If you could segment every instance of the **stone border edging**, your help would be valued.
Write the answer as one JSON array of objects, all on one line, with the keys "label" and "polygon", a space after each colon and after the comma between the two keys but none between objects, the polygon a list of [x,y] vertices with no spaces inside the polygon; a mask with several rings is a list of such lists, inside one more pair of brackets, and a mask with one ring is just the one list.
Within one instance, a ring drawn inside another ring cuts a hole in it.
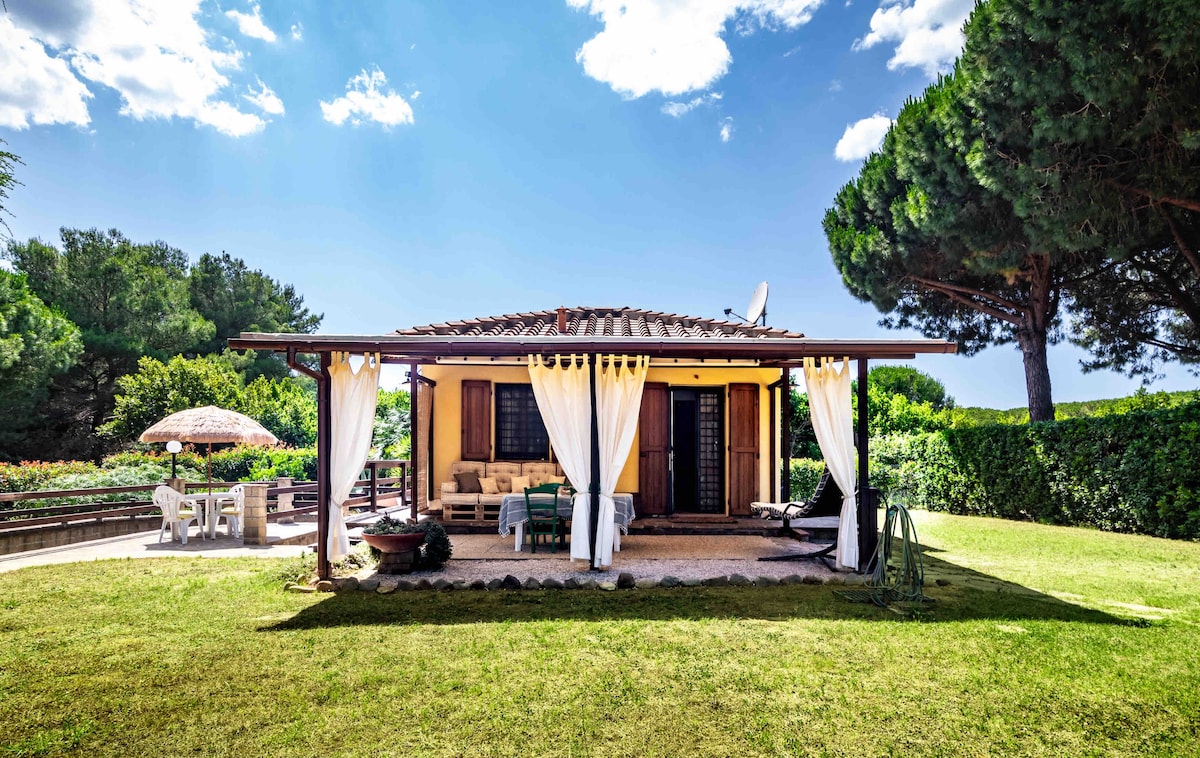
[{"label": "stone border edging", "polygon": [[633,575],[622,572],[615,581],[586,578],[561,580],[553,578],[540,580],[530,576],[523,581],[510,574],[502,578],[467,580],[430,579],[422,578],[415,580],[401,578],[394,584],[385,584],[377,577],[362,579],[351,577],[320,581],[315,586],[291,584],[286,586],[285,591],[306,593],[360,591],[381,594],[412,591],[451,591],[462,590],[485,591],[521,591],[579,589],[610,591],[621,589],[649,589],[654,588],[752,586],[763,587],[800,584],[859,585],[865,584],[867,576],[855,574],[836,574],[826,577],[793,574],[782,577],[760,576],[752,579],[741,574],[722,575],[703,579],[695,578],[682,579],[669,575],[658,578],[635,579]]}]

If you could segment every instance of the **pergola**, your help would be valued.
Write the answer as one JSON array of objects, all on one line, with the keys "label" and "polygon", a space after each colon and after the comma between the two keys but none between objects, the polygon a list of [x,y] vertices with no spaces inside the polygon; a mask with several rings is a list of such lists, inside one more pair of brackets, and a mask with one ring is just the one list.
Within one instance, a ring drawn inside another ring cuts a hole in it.
[{"label": "pergola", "polygon": [[[952,354],[958,351],[955,342],[931,339],[862,340],[765,337],[730,339],[707,337],[617,337],[564,334],[541,334],[534,336],[459,335],[398,333],[379,335],[320,335],[275,333],[245,333],[229,342],[230,348],[285,353],[290,367],[317,381],[318,425],[317,443],[318,451],[317,491],[320,504],[329,501],[330,493],[331,402],[329,372],[332,352],[379,354],[381,362],[410,366],[411,407],[415,409],[421,388],[420,365],[471,360],[511,362],[535,355],[587,354],[597,358],[607,355],[646,355],[654,365],[720,365],[781,369],[781,387],[790,387],[790,369],[800,367],[805,358],[847,357],[858,363],[856,438],[858,451],[859,570],[864,570],[875,549],[878,529],[876,509],[868,496],[867,374],[869,360],[910,360],[918,354]],[[329,525],[324,507],[318,509],[318,573],[325,579],[330,573],[326,541]],[[787,403],[783,403],[784,459],[791,457],[786,433],[790,426]],[[411,458],[414,491],[417,486],[419,445],[413,444]],[[314,369],[296,360],[301,355],[317,356],[320,368]],[[418,418],[413,413],[410,432],[413,440],[419,439]],[[783,484],[785,498],[790,497],[785,477]]]}]

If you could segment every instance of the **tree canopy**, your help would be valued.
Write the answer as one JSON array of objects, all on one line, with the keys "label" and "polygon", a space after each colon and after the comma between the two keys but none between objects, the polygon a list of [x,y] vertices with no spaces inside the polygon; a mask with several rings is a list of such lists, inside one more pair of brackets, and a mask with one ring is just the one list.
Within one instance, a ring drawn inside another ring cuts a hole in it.
[{"label": "tree canopy", "polygon": [[955,407],[954,399],[947,395],[943,383],[929,375],[911,367],[882,365],[871,368],[868,374],[868,388],[874,387],[888,395],[900,395],[913,403],[926,403],[936,410]]},{"label": "tree canopy", "polygon": [[296,446],[312,445],[316,435],[316,387],[302,385],[301,380],[289,378],[277,379],[258,377],[248,385],[244,385],[240,374],[225,355],[190,358],[176,356],[165,362],[149,357],[140,358],[137,371],[117,379],[118,390],[112,419],[99,429],[105,438],[122,443],[133,442],[147,428],[171,413],[206,405],[213,405],[245,413],[258,421],[285,444]]},{"label": "tree canopy", "polygon": [[1200,129],[1200,7],[1189,0],[1100,0],[1086,9],[1036,0],[988,0],[979,4],[965,26],[966,46],[953,72],[904,106],[879,152],[868,158],[858,178],[840,191],[824,222],[833,257],[850,291],[888,314],[883,323],[956,339],[966,355],[987,345],[1016,341],[1022,350],[1032,420],[1054,417],[1044,347],[1065,334],[1092,353],[1084,368],[1109,368],[1150,375],[1164,359],[1200,363]]},{"label": "tree canopy", "polygon": [[[5,208],[10,188],[18,184],[14,174],[14,167],[22,162],[17,155],[6,150],[0,149],[0,228],[5,234],[10,232],[5,216],[12,213]],[[4,140],[0,139],[0,145],[6,144]]]},{"label": "tree canopy", "polygon": [[970,124],[953,77],[945,77],[929,87],[921,98],[908,101],[884,141],[882,149],[868,158],[858,178],[841,189],[823,221],[833,257],[851,293],[889,315],[880,323],[891,328],[916,328],[927,336],[952,338],[968,356],[990,345],[1017,342],[1022,352],[1031,415],[1040,420],[1054,418],[1046,346],[1057,338],[1062,268],[1052,251],[1035,247],[1009,202],[978,181],[971,172],[964,146],[970,143]]},{"label": "tree canopy", "polygon": [[0,416],[0,457],[12,449],[24,436],[33,420],[34,409],[45,397],[52,378],[68,369],[83,349],[78,329],[64,316],[48,307],[29,290],[22,276],[0,270],[0,407],[5,411]]},{"label": "tree canopy", "polygon": [[1041,245],[1084,255],[1100,250],[1106,260],[1096,275],[1071,286],[1071,340],[1093,352],[1085,368],[1111,368],[1135,374],[1151,374],[1162,360],[1200,361],[1200,160],[1200,5],[1190,0],[1096,0],[1083,12],[1073,5],[1032,0],[991,0],[978,6],[966,26],[966,46],[956,68],[963,98],[974,117],[975,140],[970,147],[969,163],[977,179],[1013,204],[1015,213]]},{"label": "tree canopy", "polygon": [[[292,286],[281,284],[259,270],[252,270],[241,260],[222,252],[220,257],[204,253],[194,265],[187,278],[191,306],[214,324],[215,330],[211,338],[193,346],[193,351],[200,354],[219,353],[226,348],[227,340],[245,331],[311,333],[319,326],[322,316],[310,313]],[[288,375],[286,364],[275,354],[267,353],[255,357],[242,373],[248,381],[260,375],[279,377]]]},{"label": "tree canopy", "polygon": [[[283,285],[231,256],[204,256],[192,267],[185,253],[163,242],[135,243],[116,230],[62,228],[59,248],[35,239],[22,243],[10,241],[4,253],[37,297],[77,326],[83,346],[69,370],[55,378],[46,396],[32,412],[29,435],[6,453],[42,457],[99,459],[119,437],[96,435],[96,430],[112,416],[119,378],[138,372],[141,358],[151,357],[163,364],[176,355],[224,354],[224,364],[244,384],[258,376],[285,377],[290,373],[282,361],[267,355],[223,353],[226,338],[243,330],[288,331],[315,331],[321,317],[310,313],[292,287]],[[297,430],[292,436],[298,440],[305,432]]]}]

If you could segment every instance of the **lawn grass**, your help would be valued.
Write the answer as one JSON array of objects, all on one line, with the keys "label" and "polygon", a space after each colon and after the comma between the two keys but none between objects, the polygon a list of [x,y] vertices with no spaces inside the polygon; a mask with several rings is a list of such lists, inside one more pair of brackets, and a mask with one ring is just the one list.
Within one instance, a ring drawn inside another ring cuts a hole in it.
[{"label": "lawn grass", "polygon": [[639,590],[300,595],[280,592],[281,561],[188,558],[116,561],[28,569],[0,575],[0,755],[562,756],[983,755],[1200,755],[1200,545],[939,514],[915,514],[929,560],[931,606],[909,616],[843,600],[827,585]]}]

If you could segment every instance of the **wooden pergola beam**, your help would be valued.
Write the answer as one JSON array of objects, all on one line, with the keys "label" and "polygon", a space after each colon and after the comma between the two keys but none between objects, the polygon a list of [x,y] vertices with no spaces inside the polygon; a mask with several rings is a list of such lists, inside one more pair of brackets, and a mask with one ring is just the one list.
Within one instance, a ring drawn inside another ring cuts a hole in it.
[{"label": "wooden pergola beam", "polygon": [[852,340],[792,338],[658,338],[556,336],[506,337],[403,335],[321,335],[244,333],[228,342],[232,349],[318,354],[331,352],[380,353],[384,362],[401,363],[441,358],[468,357],[522,357],[531,354],[639,354],[653,358],[706,359],[754,359],[773,367],[793,366],[806,357],[842,357],[898,360],[912,358],[919,354],[951,354],[957,352],[957,343],[941,340]]}]

